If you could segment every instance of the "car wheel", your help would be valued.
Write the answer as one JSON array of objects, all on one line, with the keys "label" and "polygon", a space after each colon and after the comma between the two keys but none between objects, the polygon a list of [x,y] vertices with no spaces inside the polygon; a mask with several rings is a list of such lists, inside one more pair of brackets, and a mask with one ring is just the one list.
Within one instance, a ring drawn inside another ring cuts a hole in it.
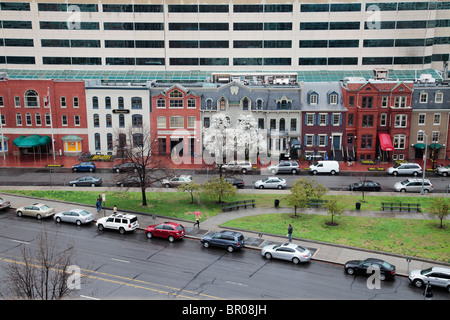
[{"label": "car wheel", "polygon": [[276,174],[277,171],[274,169],[272,169],[271,172],[272,174]]},{"label": "car wheel", "polygon": [[72,187],[76,187],[77,186],[74,182],[72,185]]},{"label": "car wheel", "polygon": [[43,219],[41,218],[43,217],[39,214],[37,214],[36,218],[39,220]]},{"label": "car wheel", "polygon": [[122,184],[121,182],[120,187],[122,187],[123,189],[124,185],[123,182]]},{"label": "car wheel", "polygon": [[104,230],[104,226],[101,224],[98,225],[98,230],[103,231]]},{"label": "car wheel", "polygon": [[395,170],[393,173],[394,176],[397,176],[398,174],[397,170],[396,172]]},{"label": "car wheel", "polygon": [[352,268],[348,268],[345,270],[347,274],[352,275],[354,274],[354,269]]},{"label": "car wheel", "polygon": [[76,223],[77,226],[81,226],[82,224],[83,223],[79,220],[77,220]]},{"label": "car wheel", "polygon": [[264,253],[266,254],[264,255],[266,259],[270,260],[272,257],[271,253],[267,252],[268,253]]},{"label": "car wheel", "polygon": [[284,187],[281,185],[280,185],[276,188],[280,190]]},{"label": "car wheel", "polygon": [[77,168],[73,168],[72,170],[73,172],[77,172]]},{"label": "car wheel", "polygon": [[297,258],[295,256],[292,260],[293,263],[295,264],[299,264],[300,262],[301,261]]},{"label": "car wheel", "polygon": [[22,217],[23,213],[20,211],[18,211],[17,214],[17,216]]},{"label": "car wheel", "polygon": [[56,220],[57,223],[61,223],[61,218],[59,217],[57,217]]},{"label": "car wheel", "polygon": [[120,228],[119,229],[120,234],[125,234],[125,229],[122,227]]},{"label": "car wheel", "polygon": [[97,184],[93,183],[92,182],[91,187],[95,187],[96,185]]},{"label": "car wheel", "polygon": [[265,186],[261,185],[260,184],[259,189],[264,189],[264,187]]},{"label": "car wheel", "polygon": [[291,173],[294,174],[298,173],[297,172],[297,170],[296,169],[292,169]]},{"label": "car wheel", "polygon": [[169,188],[170,186],[170,184],[165,184],[165,186],[164,184],[165,188]]},{"label": "car wheel", "polygon": [[418,176],[418,172],[414,172],[413,174],[415,177]]},{"label": "car wheel", "polygon": [[247,169],[243,168],[245,169],[242,169],[242,174],[246,174],[247,173]]},{"label": "car wheel", "polygon": [[154,235],[150,232],[147,232],[146,235],[148,239],[151,239],[153,236]]},{"label": "car wheel", "polygon": [[413,281],[413,285],[418,288],[421,288],[424,284],[424,282],[420,279],[416,279]]},{"label": "car wheel", "polygon": [[227,251],[231,253],[232,252],[234,251],[234,247],[230,245],[227,247]]},{"label": "car wheel", "polygon": [[93,168],[89,168],[89,171],[92,172],[93,172]]},{"label": "car wheel", "polygon": [[443,175],[445,177],[449,174],[446,172],[444,172]]},{"label": "car wheel", "polygon": [[447,292],[450,293],[450,286],[447,286]]},{"label": "car wheel", "polygon": [[313,175],[317,175],[317,171],[315,170],[311,173],[313,173]]},{"label": "car wheel", "polygon": [[121,170],[117,168],[115,171],[117,172],[115,173],[119,173],[120,171]]},{"label": "car wheel", "polygon": [[400,191],[403,193],[407,192],[406,191],[406,189],[401,189]]},{"label": "car wheel", "polygon": [[330,173],[332,174],[330,175],[335,175],[336,173],[335,169],[334,171],[333,169]]},{"label": "car wheel", "polygon": [[382,281],[384,281],[386,279],[386,275],[384,273],[380,273],[379,279]]},{"label": "car wheel", "polygon": [[428,189],[424,189],[424,194],[426,194],[430,192]]},{"label": "car wheel", "polygon": [[209,248],[210,245],[209,242],[205,241],[203,244],[203,245],[205,248]]},{"label": "car wheel", "polygon": [[169,242],[173,243],[175,240],[176,239],[172,236],[169,236],[168,238]]}]

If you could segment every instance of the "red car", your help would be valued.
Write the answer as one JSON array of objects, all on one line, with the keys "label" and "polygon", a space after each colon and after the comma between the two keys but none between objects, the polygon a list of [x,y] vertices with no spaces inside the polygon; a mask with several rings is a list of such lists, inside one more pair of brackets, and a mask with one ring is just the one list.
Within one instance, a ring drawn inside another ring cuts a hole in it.
[{"label": "red car", "polygon": [[167,238],[171,243],[177,239],[182,239],[185,235],[185,229],[181,224],[173,222],[164,222],[164,223],[153,225],[148,226],[145,230],[145,235],[146,233],[147,238],[151,239],[153,237]]}]

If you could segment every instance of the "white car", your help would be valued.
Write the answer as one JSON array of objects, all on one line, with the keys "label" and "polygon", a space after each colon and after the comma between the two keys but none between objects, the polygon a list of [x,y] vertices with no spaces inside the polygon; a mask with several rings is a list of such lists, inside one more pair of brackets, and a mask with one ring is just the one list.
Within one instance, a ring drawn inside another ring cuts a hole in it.
[{"label": "white car", "polygon": [[446,165],[448,166],[441,166],[436,168],[435,172],[439,175],[441,175],[445,177],[449,175],[450,173],[450,165]]},{"label": "white car", "polygon": [[123,214],[117,213],[119,214],[114,214],[108,217],[103,217],[97,220],[96,224],[99,230],[102,231],[106,228],[106,229],[110,229],[117,230],[122,234],[128,231],[133,231],[139,227],[138,219],[135,215],[127,214]]},{"label": "white car", "polygon": [[308,262],[311,258],[311,252],[307,249],[295,244],[291,243],[284,243],[280,245],[270,245],[266,246],[262,249],[261,254],[267,259],[275,258],[284,260],[291,261],[296,264],[302,262]]},{"label": "white car", "polygon": [[10,201],[2,200],[4,199],[0,198],[0,210],[3,209],[9,208],[11,205]]},{"label": "white car", "polygon": [[[393,187],[395,191],[400,192],[421,192],[422,188],[422,179],[418,178],[410,178],[400,182],[396,182]],[[433,191],[433,186],[430,181],[429,179],[424,179],[423,181],[424,189],[424,193],[428,193]]]},{"label": "white car", "polygon": [[282,189],[286,187],[286,180],[278,177],[269,177],[264,179],[256,181],[254,185],[254,188],[264,189],[265,188]]},{"label": "white car", "polygon": [[94,215],[82,209],[71,209],[71,210],[59,212],[54,215],[54,220],[59,223],[62,222],[66,222],[75,223],[79,226],[83,224],[86,224],[94,220]]},{"label": "white car", "polygon": [[252,164],[249,162],[242,162],[232,161],[228,163],[223,165],[222,166],[222,172],[231,171],[238,171],[244,174],[248,173],[247,172],[252,170]]}]

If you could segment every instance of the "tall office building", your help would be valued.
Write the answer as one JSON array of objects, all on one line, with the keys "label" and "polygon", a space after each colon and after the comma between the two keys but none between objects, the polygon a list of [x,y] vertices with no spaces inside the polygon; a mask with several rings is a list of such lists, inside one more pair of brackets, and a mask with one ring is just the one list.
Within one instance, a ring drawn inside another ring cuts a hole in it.
[{"label": "tall office building", "polygon": [[443,70],[443,64],[449,60],[450,46],[450,1],[401,0],[397,1],[354,0],[328,1],[298,0],[283,1],[201,0],[194,1],[166,0],[1,0],[0,5],[0,69],[13,70],[87,70],[184,71],[188,70],[211,71],[261,71],[336,70],[371,70],[375,67],[394,69],[432,69]]}]

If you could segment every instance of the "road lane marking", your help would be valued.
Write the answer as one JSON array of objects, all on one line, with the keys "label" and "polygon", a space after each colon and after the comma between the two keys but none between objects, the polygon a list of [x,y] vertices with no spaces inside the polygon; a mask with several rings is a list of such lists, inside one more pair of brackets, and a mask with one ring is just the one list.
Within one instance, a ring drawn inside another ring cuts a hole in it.
[{"label": "road lane marking", "polygon": [[124,260],[113,258],[111,258],[112,260],[125,263],[130,263],[130,261]]},{"label": "road lane marking", "polygon": [[11,239],[9,239],[13,242],[15,242],[23,244],[31,244],[29,242],[17,240]]}]

